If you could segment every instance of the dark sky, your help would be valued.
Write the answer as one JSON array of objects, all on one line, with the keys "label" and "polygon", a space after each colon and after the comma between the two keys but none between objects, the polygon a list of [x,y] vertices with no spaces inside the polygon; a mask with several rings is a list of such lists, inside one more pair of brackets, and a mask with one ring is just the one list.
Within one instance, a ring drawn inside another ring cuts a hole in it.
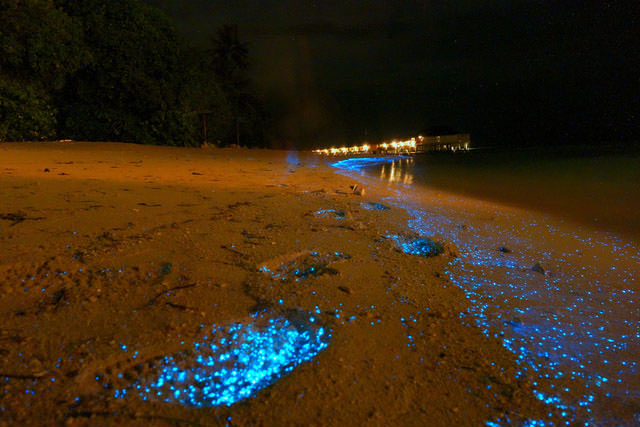
[{"label": "dark sky", "polygon": [[278,138],[296,145],[327,145],[410,136],[431,125],[447,125],[472,133],[472,140],[487,144],[587,142],[596,143],[603,140],[638,139],[640,104],[638,29],[639,2],[499,0],[378,1],[230,0],[149,0],[164,9],[188,39],[199,43],[214,33],[219,24],[238,23],[241,37],[249,42],[253,77],[264,100],[274,113]]}]

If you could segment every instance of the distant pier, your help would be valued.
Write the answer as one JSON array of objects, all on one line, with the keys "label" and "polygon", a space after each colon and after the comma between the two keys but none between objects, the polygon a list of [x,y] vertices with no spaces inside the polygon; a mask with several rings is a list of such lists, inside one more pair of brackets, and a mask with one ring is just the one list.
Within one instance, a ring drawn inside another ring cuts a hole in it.
[{"label": "distant pier", "polygon": [[388,155],[403,155],[420,153],[434,151],[468,151],[471,147],[470,133],[458,133],[445,135],[427,136],[420,135],[406,140],[394,140],[390,142],[384,142],[377,144],[370,144],[366,143],[360,146],[320,149],[314,150],[314,153],[323,155],[336,156],[371,155],[379,154]]}]

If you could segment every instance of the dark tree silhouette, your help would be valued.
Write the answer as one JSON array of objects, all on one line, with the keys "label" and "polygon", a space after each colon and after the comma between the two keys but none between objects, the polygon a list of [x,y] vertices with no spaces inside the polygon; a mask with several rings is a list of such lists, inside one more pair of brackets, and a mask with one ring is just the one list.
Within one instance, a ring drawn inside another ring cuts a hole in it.
[{"label": "dark tree silhouette", "polygon": [[189,118],[183,105],[182,92],[184,81],[184,71],[182,57],[183,48],[171,23],[161,12],[137,0],[85,0],[81,2],[71,1],[64,3],[69,14],[83,24],[85,41],[91,50],[94,60],[69,81],[61,98],[65,130],[75,139],[100,140],[113,140],[174,145],[192,145],[196,143],[194,137],[195,119]]},{"label": "dark tree silhouette", "polygon": [[62,87],[69,75],[73,74],[88,58],[88,52],[83,46],[81,29],[64,11],[57,9],[52,0],[0,0],[0,140],[37,140],[55,137],[56,119],[56,111],[51,94]]},{"label": "dark tree silhouette", "polygon": [[105,140],[174,145],[197,145],[201,143],[199,114],[206,110],[209,140],[226,144],[237,142],[240,134],[244,145],[263,145],[262,110],[251,90],[247,72],[249,65],[247,44],[239,40],[237,26],[224,26],[218,30],[207,51],[190,48],[179,36],[173,24],[164,13],[141,0],[0,0],[0,140],[36,140],[68,137],[80,140]]},{"label": "dark tree silhouette", "polygon": [[231,132],[224,138],[224,142],[253,146],[265,146],[264,133],[265,112],[252,92],[248,75],[249,66],[248,45],[239,39],[237,25],[224,25],[218,29],[211,41],[211,46],[207,51],[207,56],[211,58],[211,64],[216,76],[221,83],[221,87],[231,108],[235,124]]},{"label": "dark tree silhouette", "polygon": [[238,27],[235,25],[225,25],[220,27],[212,41],[213,46],[210,52],[215,73],[227,82],[238,88],[246,84],[245,74],[249,66],[248,53],[248,47],[246,43],[240,41],[238,37]]}]

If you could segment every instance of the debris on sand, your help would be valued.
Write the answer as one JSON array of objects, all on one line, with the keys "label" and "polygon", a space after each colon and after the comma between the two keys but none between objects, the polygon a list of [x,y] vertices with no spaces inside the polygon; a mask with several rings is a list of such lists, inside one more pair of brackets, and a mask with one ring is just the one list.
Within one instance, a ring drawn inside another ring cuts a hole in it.
[{"label": "debris on sand", "polygon": [[362,202],[361,205],[364,209],[381,211],[390,210],[390,207],[378,202]]},{"label": "debris on sand", "polygon": [[532,272],[533,271],[541,274],[545,274],[545,271],[538,261],[531,267]]},{"label": "debris on sand", "polygon": [[16,225],[26,220],[40,220],[45,218],[43,217],[28,217],[27,214],[21,211],[16,212],[4,214],[0,214],[0,219],[5,220],[12,221],[11,226]]},{"label": "debris on sand", "polygon": [[364,196],[365,192],[365,189],[362,187],[356,184],[355,185],[351,185],[350,188],[353,194],[361,196]]},{"label": "debris on sand", "polygon": [[339,220],[344,219],[346,215],[346,214],[343,210],[333,209],[322,209],[315,212],[316,216],[323,217],[332,216]]},{"label": "debris on sand", "polygon": [[348,287],[343,285],[339,285],[338,288],[341,291],[349,295],[353,293],[353,291]]},{"label": "debris on sand", "polygon": [[302,281],[307,279],[321,276],[325,274],[335,275],[339,272],[330,266],[334,262],[345,259],[349,259],[350,255],[339,252],[330,253],[321,255],[317,252],[306,251],[302,251],[264,262],[258,266],[258,270],[263,273],[270,274],[272,278],[284,282],[293,280],[298,281]]}]

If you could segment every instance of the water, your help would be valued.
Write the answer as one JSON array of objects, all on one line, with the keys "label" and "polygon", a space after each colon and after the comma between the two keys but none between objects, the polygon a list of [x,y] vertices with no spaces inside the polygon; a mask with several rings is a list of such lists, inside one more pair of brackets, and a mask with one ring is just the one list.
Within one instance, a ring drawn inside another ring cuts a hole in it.
[{"label": "water", "polygon": [[494,150],[479,150],[458,154],[442,153],[427,154],[404,158],[391,163],[379,164],[366,169],[367,173],[389,181],[426,186],[481,199],[495,201],[551,214],[603,230],[623,234],[640,242],[640,156],[636,153],[593,153],[574,148],[551,151],[523,150],[502,151]]},{"label": "water", "polygon": [[[408,210],[411,215],[409,226],[420,235],[451,243],[458,248],[459,257],[450,264],[446,273],[452,281],[464,291],[471,307],[460,315],[461,321],[478,326],[486,335],[501,338],[504,346],[514,353],[519,368],[518,377],[531,382],[535,388],[534,396],[547,404],[551,410],[543,419],[529,420],[528,425],[630,425],[640,423],[640,373],[637,359],[640,354],[640,293],[637,278],[640,268],[640,248],[637,242],[609,229],[585,227],[572,221],[581,209],[573,204],[586,199],[581,195],[565,193],[570,187],[577,194],[579,185],[592,186],[597,182],[608,182],[612,187],[602,186],[598,197],[615,193],[616,176],[628,177],[638,173],[620,166],[633,164],[637,159],[616,157],[600,158],[596,163],[609,171],[618,170],[619,174],[604,174],[599,180],[587,178],[596,159],[578,158],[550,158],[548,163],[488,161],[474,167],[472,159],[482,159],[483,154],[462,159],[438,156],[407,158],[348,159],[334,164],[343,174],[356,175],[370,186],[386,186],[396,194],[383,202]],[[555,208],[567,207],[567,211],[555,216],[535,197],[516,197],[520,194],[531,195],[544,190],[554,194],[566,194],[567,199],[555,201]],[[517,209],[480,200],[485,192],[491,192],[491,199],[508,200],[510,204],[530,206],[540,212]],[[590,208],[603,218],[610,214],[607,204]],[[512,421],[507,418],[487,421],[488,425],[507,425]],[[559,176],[573,169],[579,171],[561,183]],[[631,193],[622,205],[638,203]],[[622,184],[625,189],[637,185],[636,181]],[[457,189],[458,193],[442,192],[443,188]],[[527,177],[526,170],[533,174],[542,181]],[[464,197],[460,193],[472,194],[476,198]],[[498,192],[499,187],[506,189],[505,195]],[[532,269],[538,263],[543,269]]]}]

